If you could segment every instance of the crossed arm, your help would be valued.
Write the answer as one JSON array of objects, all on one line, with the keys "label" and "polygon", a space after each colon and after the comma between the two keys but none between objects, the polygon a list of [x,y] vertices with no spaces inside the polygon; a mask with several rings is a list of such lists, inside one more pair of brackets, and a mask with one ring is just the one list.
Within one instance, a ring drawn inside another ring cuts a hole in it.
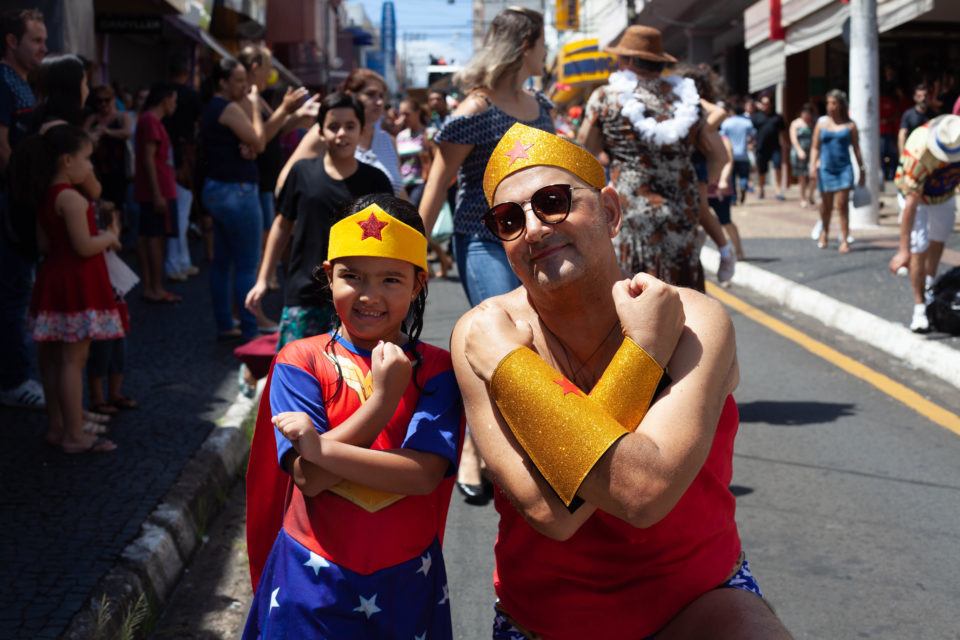
[{"label": "crossed arm", "polygon": [[[674,382],[646,414],[637,429],[616,441],[587,475],[577,493],[587,504],[571,514],[558,498],[513,435],[488,392],[489,380],[486,371],[478,373],[468,359],[480,350],[510,346],[512,323],[502,309],[473,310],[458,323],[452,338],[451,351],[473,437],[496,482],[533,527],[545,535],[562,540],[571,537],[597,507],[638,527],[651,526],[669,513],[696,476],[707,457],[726,396],[736,387],[738,377],[733,330],[728,317],[719,304],[693,291],[681,290],[679,294],[687,320],[668,366]],[[642,313],[643,309],[629,308],[624,313]],[[647,349],[650,343],[641,339],[636,341]]]}]

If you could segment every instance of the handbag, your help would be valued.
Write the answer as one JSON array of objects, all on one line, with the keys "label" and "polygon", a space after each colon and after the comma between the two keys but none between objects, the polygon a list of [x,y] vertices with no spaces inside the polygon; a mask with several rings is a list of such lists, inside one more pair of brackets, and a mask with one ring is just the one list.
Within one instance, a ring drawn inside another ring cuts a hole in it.
[{"label": "handbag", "polygon": [[444,201],[432,231],[430,241],[436,244],[441,244],[450,238],[453,233],[453,216],[448,202]]},{"label": "handbag", "polygon": [[856,208],[867,206],[872,202],[872,195],[868,187],[864,186],[856,185],[853,191],[853,206]]}]

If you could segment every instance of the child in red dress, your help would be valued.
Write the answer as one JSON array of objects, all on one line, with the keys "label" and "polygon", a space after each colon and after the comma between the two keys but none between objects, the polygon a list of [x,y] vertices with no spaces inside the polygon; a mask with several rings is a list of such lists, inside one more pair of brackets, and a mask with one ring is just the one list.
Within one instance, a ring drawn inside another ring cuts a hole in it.
[{"label": "child in red dress", "polygon": [[47,402],[48,425],[45,440],[68,454],[111,451],[117,446],[108,439],[84,431],[82,401],[83,371],[92,339],[108,340],[124,336],[121,317],[110,283],[103,252],[108,248],[120,249],[116,229],[99,232],[96,225],[93,205],[74,185],[82,184],[94,174],[91,160],[92,142],[80,128],[58,124],[37,138],[29,155],[36,164],[32,192],[28,198],[37,204],[38,243],[45,257],[38,270],[28,315],[30,333],[38,346],[39,363]]}]

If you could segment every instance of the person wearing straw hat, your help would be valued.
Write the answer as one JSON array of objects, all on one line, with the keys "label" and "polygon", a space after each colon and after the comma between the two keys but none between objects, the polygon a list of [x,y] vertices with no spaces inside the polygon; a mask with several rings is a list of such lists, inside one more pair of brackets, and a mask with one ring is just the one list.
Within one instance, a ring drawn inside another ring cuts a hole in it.
[{"label": "person wearing straw hat", "polygon": [[494,499],[500,518],[494,581],[497,597],[494,640],[612,638],[627,640],[707,637],[772,640],[791,637],[764,600],[744,558],[735,519],[736,501],[728,489],[739,412],[731,395],[739,380],[734,329],[722,306],[694,290],[669,286],[646,273],[624,277],[612,241],[622,225],[621,200],[594,155],[559,136],[517,123],[502,138],[486,167],[482,186],[490,208],[483,218],[486,227],[503,242],[508,261],[523,285],[508,294],[489,298],[463,316],[452,333],[451,354],[467,417],[496,489]]},{"label": "person wearing straw hat", "polygon": [[900,240],[898,250],[888,265],[893,273],[908,265],[914,300],[910,329],[920,334],[931,330],[925,309],[929,301],[924,294],[933,284],[946,241],[954,225],[956,206],[955,196],[960,184],[960,115],[942,115],[917,128],[907,138],[895,177],[900,208]]},{"label": "person wearing straw hat", "polygon": [[620,195],[624,211],[623,228],[615,241],[621,267],[628,273],[646,272],[672,284],[704,290],[704,278],[696,242],[699,195],[692,157],[701,127],[702,110],[693,80],[673,74],[663,74],[665,66],[677,60],[663,51],[660,32],[650,27],[632,24],[615,45],[604,50],[618,56],[619,71],[611,74],[608,84],[597,89],[588,100],[578,141],[594,154],[606,149],[610,157],[610,180]]}]

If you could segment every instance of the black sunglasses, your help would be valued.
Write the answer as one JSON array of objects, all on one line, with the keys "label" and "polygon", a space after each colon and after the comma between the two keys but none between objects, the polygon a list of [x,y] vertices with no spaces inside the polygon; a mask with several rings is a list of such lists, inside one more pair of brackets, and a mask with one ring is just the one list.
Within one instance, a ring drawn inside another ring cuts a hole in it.
[{"label": "black sunglasses", "polygon": [[582,189],[599,190],[595,187],[574,187],[568,184],[555,184],[542,187],[533,193],[529,199],[519,203],[510,201],[500,203],[488,210],[482,217],[483,223],[495,236],[504,241],[511,241],[521,236],[525,228],[526,217],[523,207],[528,201],[537,218],[544,223],[554,225],[561,223],[568,217],[571,207],[573,190]]}]

